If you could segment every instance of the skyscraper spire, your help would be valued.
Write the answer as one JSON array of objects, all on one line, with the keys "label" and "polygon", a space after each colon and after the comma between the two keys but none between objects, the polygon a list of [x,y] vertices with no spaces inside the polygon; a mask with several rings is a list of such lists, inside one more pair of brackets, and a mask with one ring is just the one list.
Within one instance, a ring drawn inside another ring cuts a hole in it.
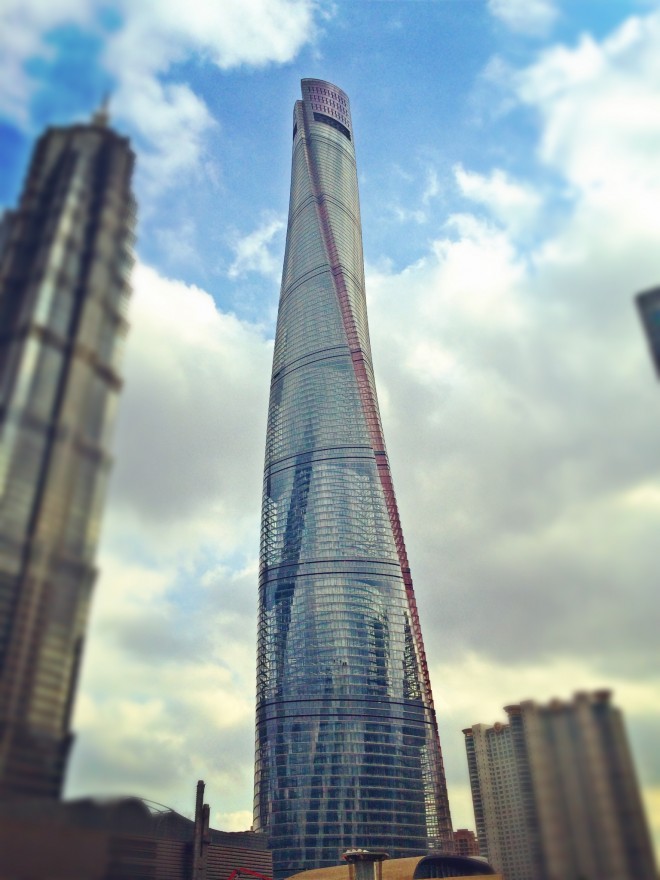
[{"label": "skyscraper spire", "polygon": [[269,832],[277,879],[306,868],[337,864],[342,850],[358,846],[385,849],[392,856],[420,855],[430,848],[453,849],[453,838],[438,734],[414,593],[379,415],[368,332],[353,129],[347,95],[329,82],[302,80],[303,99],[294,107],[292,176],[287,237],[273,365],[266,447],[260,576],[255,793],[255,826]]},{"label": "skyscraper spire", "polygon": [[110,93],[106,91],[99,106],[92,116],[91,124],[96,126],[107,127],[109,123],[109,113]]}]

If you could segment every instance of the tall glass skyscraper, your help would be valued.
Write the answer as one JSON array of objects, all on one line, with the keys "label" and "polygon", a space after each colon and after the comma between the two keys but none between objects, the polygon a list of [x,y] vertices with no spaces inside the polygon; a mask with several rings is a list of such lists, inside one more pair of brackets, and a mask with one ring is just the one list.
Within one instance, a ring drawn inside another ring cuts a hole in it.
[{"label": "tall glass skyscraper", "polygon": [[384,848],[394,857],[424,853],[429,847],[453,851],[453,838],[439,740],[418,616],[378,410],[367,323],[361,232],[353,131],[347,95],[329,82],[302,80],[303,99],[294,107],[292,176],[287,239],[275,345],[266,444],[260,570],[255,791],[255,826],[269,832],[276,878],[312,867],[336,864],[343,850],[354,846]]},{"label": "tall glass skyscraper", "polygon": [[49,129],[37,143],[18,209],[4,216],[0,232],[0,796],[59,796],[71,741],[70,718],[91,590],[95,576],[94,558],[109,462],[108,443],[121,381],[117,370],[125,334],[135,210],[130,188],[133,158],[128,142],[107,127],[105,113],[99,112],[91,124]]}]

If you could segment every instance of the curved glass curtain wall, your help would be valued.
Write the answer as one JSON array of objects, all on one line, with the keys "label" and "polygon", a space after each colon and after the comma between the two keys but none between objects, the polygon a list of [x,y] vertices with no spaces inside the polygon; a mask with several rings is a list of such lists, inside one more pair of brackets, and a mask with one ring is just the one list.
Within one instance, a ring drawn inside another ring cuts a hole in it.
[{"label": "curved glass curtain wall", "polygon": [[341,851],[354,846],[385,848],[393,857],[420,854],[432,846],[452,850],[451,824],[436,724],[414,598],[377,408],[367,323],[356,167],[348,99],[341,90],[321,80],[302,80],[303,100],[296,102],[289,218],[269,405],[263,497],[258,648],[255,792],[255,827],[269,831],[276,878],[305,869],[338,863]]}]

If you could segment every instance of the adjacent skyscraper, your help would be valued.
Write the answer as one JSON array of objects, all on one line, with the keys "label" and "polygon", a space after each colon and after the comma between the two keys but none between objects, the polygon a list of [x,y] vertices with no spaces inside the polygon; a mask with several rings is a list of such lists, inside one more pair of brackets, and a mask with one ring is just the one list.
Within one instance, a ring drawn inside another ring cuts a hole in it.
[{"label": "adjacent skyscraper", "polygon": [[18,209],[4,216],[0,241],[0,796],[59,796],[71,741],[70,718],[90,595],[95,576],[94,557],[109,465],[108,444],[120,383],[118,368],[125,333],[135,211],[130,182],[134,158],[127,141],[108,128],[103,110],[87,125],[49,129],[37,143]]},{"label": "adjacent skyscraper", "polygon": [[483,856],[509,880],[565,880],[569,878],[602,878],[606,880],[656,880],[657,874],[647,826],[620,711],[611,704],[609,691],[577,694],[572,702],[554,701],[543,707],[531,701],[506,707],[509,724],[477,725],[464,730],[478,838]]},{"label": "adjacent skyscraper", "polygon": [[660,379],[660,286],[641,293],[637,295],[636,302],[638,310],[647,339],[656,374]]},{"label": "adjacent skyscraper", "polygon": [[303,99],[294,107],[292,176],[287,237],[270,394],[263,497],[258,650],[255,794],[255,827],[269,832],[277,878],[311,867],[337,864],[341,851],[354,846],[385,848],[392,856],[419,855],[431,847],[453,851],[453,838],[438,733],[413,588],[378,410],[367,323],[361,232],[353,132],[347,95],[329,82],[302,80]]}]

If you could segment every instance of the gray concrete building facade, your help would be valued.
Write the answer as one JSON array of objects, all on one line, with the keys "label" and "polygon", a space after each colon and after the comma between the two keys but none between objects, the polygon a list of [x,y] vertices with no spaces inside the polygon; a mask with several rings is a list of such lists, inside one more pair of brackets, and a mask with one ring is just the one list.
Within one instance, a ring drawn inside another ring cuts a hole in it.
[{"label": "gray concrete building facade", "polygon": [[508,880],[562,880],[584,878],[604,880],[656,880],[657,874],[649,833],[621,712],[612,704],[609,690],[578,694],[570,701],[554,700],[544,706],[531,701],[505,707],[509,723],[489,725],[477,724],[464,730],[471,788],[481,854]]}]

